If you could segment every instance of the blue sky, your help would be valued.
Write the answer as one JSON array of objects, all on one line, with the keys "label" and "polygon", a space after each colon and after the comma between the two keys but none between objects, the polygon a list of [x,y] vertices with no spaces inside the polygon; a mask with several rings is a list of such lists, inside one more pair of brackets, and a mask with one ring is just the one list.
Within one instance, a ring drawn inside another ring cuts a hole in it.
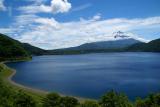
[{"label": "blue sky", "polygon": [[160,38],[160,0],[0,0],[0,33],[4,33],[10,36],[23,42],[27,42],[33,45],[46,49],[52,49],[69,47],[73,46],[77,46],[84,43],[97,41],[112,40],[112,36],[114,32],[119,31],[119,30],[125,32],[135,38],[146,40],[151,40],[155,39]]}]

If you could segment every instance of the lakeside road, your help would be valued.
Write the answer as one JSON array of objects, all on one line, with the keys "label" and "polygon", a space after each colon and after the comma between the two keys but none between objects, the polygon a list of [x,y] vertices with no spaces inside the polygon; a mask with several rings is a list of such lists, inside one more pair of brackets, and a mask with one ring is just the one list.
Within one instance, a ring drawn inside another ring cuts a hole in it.
[{"label": "lakeside road", "polygon": [[[28,93],[36,95],[42,97],[47,96],[45,95],[49,94],[49,92],[33,88],[27,86],[17,83],[16,82],[12,80],[13,76],[17,74],[16,73],[17,71],[9,67],[5,64],[7,62],[4,62],[0,63],[0,64],[4,64],[2,65],[7,69],[9,70],[5,71],[7,73],[3,75],[5,75],[3,78],[4,81],[9,85],[14,88],[18,90],[23,90]],[[93,99],[83,98],[75,96],[71,96],[69,97],[73,97],[77,99],[81,102],[83,102],[87,100],[92,100],[97,101]],[[66,95],[58,93],[59,95],[63,97],[63,96],[67,96]]]}]

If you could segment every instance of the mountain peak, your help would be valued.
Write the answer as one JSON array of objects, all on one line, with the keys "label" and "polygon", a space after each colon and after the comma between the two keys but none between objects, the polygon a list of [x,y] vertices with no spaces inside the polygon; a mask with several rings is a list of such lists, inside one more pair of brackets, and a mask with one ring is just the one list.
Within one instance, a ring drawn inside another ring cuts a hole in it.
[{"label": "mountain peak", "polygon": [[113,33],[114,38],[125,39],[131,38],[131,36],[124,32],[120,31],[116,32]]},{"label": "mountain peak", "polygon": [[113,38],[117,40],[118,38],[118,40],[121,39],[133,39],[143,42],[147,42],[149,41],[142,38],[135,34],[126,32],[118,31],[116,32],[114,32],[112,36],[115,37]]}]

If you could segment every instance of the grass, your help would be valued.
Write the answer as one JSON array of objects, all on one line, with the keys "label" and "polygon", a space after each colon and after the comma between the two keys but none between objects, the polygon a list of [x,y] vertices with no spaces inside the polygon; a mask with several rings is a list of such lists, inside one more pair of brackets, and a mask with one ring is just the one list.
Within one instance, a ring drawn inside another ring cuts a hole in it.
[{"label": "grass", "polygon": [[40,107],[41,105],[42,100],[46,95],[46,94],[38,92],[36,92],[31,90],[25,89],[27,88],[20,87],[11,83],[9,80],[9,78],[13,73],[14,71],[5,65],[6,64],[0,63],[0,70],[1,68],[0,73],[0,78],[6,86],[10,87],[10,89],[11,87],[13,91],[20,91],[21,90],[27,94],[33,97]]}]

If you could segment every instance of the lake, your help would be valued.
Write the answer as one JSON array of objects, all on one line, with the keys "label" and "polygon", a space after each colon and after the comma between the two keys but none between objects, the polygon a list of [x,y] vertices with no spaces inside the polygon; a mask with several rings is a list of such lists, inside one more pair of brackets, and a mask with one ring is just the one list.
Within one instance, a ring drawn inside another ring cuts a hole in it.
[{"label": "lake", "polygon": [[7,65],[12,68],[16,69],[17,71],[16,75],[11,79],[20,84],[30,87],[43,90],[53,92],[57,92],[66,95],[78,96],[80,97],[97,99],[101,96],[106,92],[113,89],[119,92],[125,93],[129,98],[130,100],[134,100],[138,96],[143,98],[150,93],[160,92],[160,53],[99,53],[95,54],[71,55],[64,55],[42,56],[35,56],[32,61],[21,62],[9,63]]}]

